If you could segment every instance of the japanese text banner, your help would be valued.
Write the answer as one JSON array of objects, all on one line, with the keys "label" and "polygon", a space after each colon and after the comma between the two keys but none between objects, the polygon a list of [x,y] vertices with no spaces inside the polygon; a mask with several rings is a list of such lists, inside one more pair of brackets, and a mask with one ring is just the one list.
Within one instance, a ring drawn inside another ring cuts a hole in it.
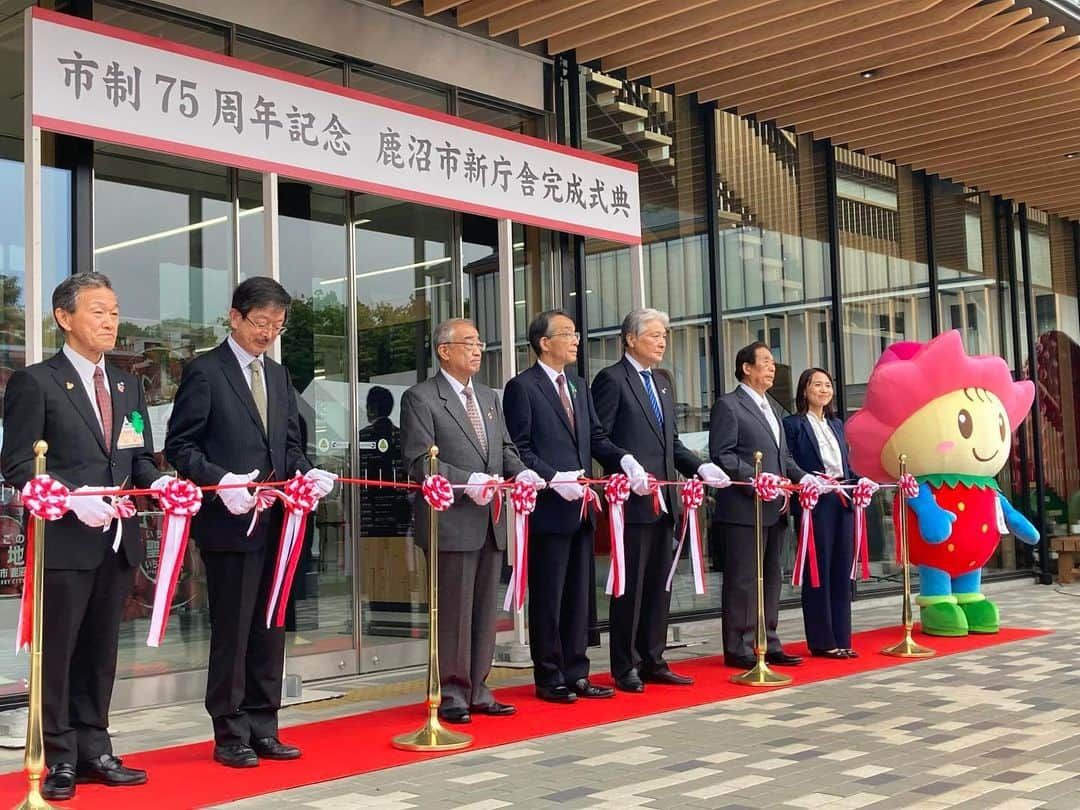
[{"label": "japanese text banner", "polygon": [[641,242],[637,169],[633,164],[583,152],[178,44],[34,7],[32,14],[32,105],[34,125],[49,130],[357,190],[631,244]]}]

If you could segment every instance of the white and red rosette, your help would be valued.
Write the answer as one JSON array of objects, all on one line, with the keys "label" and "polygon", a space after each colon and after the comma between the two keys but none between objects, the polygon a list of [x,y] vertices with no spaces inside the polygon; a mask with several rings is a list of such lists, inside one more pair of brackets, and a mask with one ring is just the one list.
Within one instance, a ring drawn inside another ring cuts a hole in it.
[{"label": "white and red rosette", "polygon": [[704,502],[704,484],[699,478],[695,477],[684,482],[680,488],[680,495],[684,509],[682,518],[678,545],[675,551],[672,566],[669,572],[666,585],[667,592],[671,590],[673,580],[688,532],[690,536],[690,549],[691,563],[696,595],[706,594],[706,583],[700,531],[698,517],[698,510]]},{"label": "white and red rosette", "polygon": [[454,498],[453,488],[448,479],[441,475],[433,475],[425,478],[421,489],[423,497],[430,507],[436,511],[446,511],[453,504]]},{"label": "white and red rosette", "polygon": [[282,527],[272,583],[266,610],[266,627],[284,627],[286,608],[302,548],[307,519],[321,501],[317,483],[297,472],[294,477],[285,483],[279,497],[285,505],[285,517]]},{"label": "white and red rosette", "polygon": [[905,473],[898,479],[898,489],[903,494],[906,499],[913,499],[917,497],[919,493],[919,484],[916,478],[909,473]]},{"label": "white and red rosette", "polygon": [[[21,491],[22,504],[32,517],[51,522],[60,519],[67,512],[70,493],[67,486],[43,473],[28,481]],[[21,598],[16,637],[16,653],[30,647],[32,641],[34,572],[37,541],[35,534],[35,519],[27,520],[24,562],[23,592]]]},{"label": "white and red rosette", "polygon": [[510,492],[510,503],[514,511],[514,563],[503,606],[503,610],[516,612],[524,607],[527,585],[528,563],[529,517],[535,509],[537,500],[537,491],[535,486],[523,481],[515,482]]},{"label": "white and red rosette", "polygon": [[625,592],[625,555],[624,532],[624,507],[631,491],[628,477],[624,474],[616,474],[609,477],[605,486],[604,495],[609,507],[609,515],[611,560],[605,593],[620,598]]},{"label": "white and red rosette", "polygon": [[[895,560],[897,564],[903,564],[903,545],[904,539],[901,538],[899,512],[902,503],[918,497],[920,486],[916,478],[909,473],[905,473],[897,480],[897,496],[894,500],[894,514]],[[899,496],[903,496],[903,502]]]},{"label": "white and red rosette", "polygon": [[820,586],[812,512],[817,505],[822,493],[821,488],[813,479],[799,484],[799,501],[801,512],[796,558],[792,578],[792,586],[802,586],[805,567],[809,562],[811,586],[816,588]]},{"label": "white and red rosette", "polygon": [[150,626],[146,644],[151,647],[159,646],[165,635],[176,586],[188,543],[191,517],[200,510],[202,502],[202,491],[190,481],[176,478],[167,482],[153,493],[164,513],[157,574]]},{"label": "white and red rosette", "polygon": [[762,472],[753,478],[752,481],[756,496],[764,502],[770,502],[780,497],[783,491],[782,487],[783,483],[783,479],[774,473]]},{"label": "white and red rosette", "polygon": [[871,502],[874,495],[879,490],[879,484],[863,476],[851,491],[851,500],[854,512],[854,553],[850,577],[854,580],[859,578],[866,580],[870,577],[866,517],[865,513]]}]

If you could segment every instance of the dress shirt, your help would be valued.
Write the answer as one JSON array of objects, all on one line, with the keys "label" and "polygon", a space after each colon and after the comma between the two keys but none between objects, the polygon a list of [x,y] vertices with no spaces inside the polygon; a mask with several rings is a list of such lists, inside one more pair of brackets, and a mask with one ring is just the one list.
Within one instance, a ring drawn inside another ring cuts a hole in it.
[{"label": "dress shirt", "polygon": [[87,394],[90,403],[100,425],[102,421],[94,384],[94,373],[96,368],[101,368],[104,376],[105,390],[111,393],[108,376],[105,367],[105,359],[103,354],[97,363],[92,362],[80,354],[65,343],[62,350],[65,355],[72,364]]},{"label": "dress shirt", "polygon": [[251,372],[250,365],[253,361],[258,360],[263,373],[261,375],[264,394],[264,399],[266,392],[266,384],[265,363],[262,355],[256,356],[250,354],[238,344],[230,334],[227,339],[230,348],[233,352],[240,366],[246,382],[249,388],[251,387]]},{"label": "dress shirt", "polygon": [[[464,410],[468,415],[468,406],[464,392],[466,386],[444,370],[440,368],[440,371],[448,382],[460,401]],[[471,378],[468,387],[472,388],[472,394],[475,406],[481,417],[481,422],[485,431],[485,436],[489,437],[481,406],[478,400],[475,387],[471,386]]]},{"label": "dress shirt", "polygon": [[780,425],[775,413],[767,396],[759,393],[745,383],[740,383],[740,387],[752,398],[759,408],[763,408],[766,418],[772,430],[774,439],[779,447],[780,444]]},{"label": "dress shirt", "polygon": [[549,378],[558,396],[559,392],[559,387],[557,379],[561,374],[564,378],[564,382],[570,403],[571,410],[573,410],[573,394],[571,388],[570,380],[566,377],[565,372],[556,370],[548,366],[541,361],[537,361],[539,365]]},{"label": "dress shirt", "polygon": [[840,479],[844,477],[841,451],[836,435],[825,418],[820,418],[808,411],[806,416],[813,430],[821,457],[825,467],[824,471],[827,475]]},{"label": "dress shirt", "polygon": [[[633,367],[640,377],[641,372],[648,371],[652,389],[652,393],[659,405],[660,401],[659,392],[657,389],[653,370],[643,365],[628,353],[624,355]],[[644,385],[644,377],[642,381]]]}]

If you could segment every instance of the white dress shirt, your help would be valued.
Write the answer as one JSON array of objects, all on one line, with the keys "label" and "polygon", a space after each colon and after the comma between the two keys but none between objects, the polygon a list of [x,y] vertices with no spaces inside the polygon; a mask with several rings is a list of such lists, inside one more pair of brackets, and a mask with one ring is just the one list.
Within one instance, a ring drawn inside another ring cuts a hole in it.
[{"label": "white dress shirt", "polygon": [[96,368],[101,368],[103,373],[106,391],[110,393],[108,376],[105,367],[105,359],[103,354],[96,364],[92,362],[71,348],[65,343],[62,349],[64,354],[72,364],[86,392],[99,424],[103,424],[96,394],[93,377]]},{"label": "white dress shirt", "polygon": [[[463,384],[443,369],[440,368],[440,372],[450,384],[452,389],[458,397],[467,416],[468,412],[468,407],[464,391],[467,386]],[[481,422],[485,431],[485,436],[489,438],[486,423],[483,417],[481,406],[478,399],[475,387],[471,386],[471,378],[468,387],[472,388],[472,395],[477,411],[481,416]]]},{"label": "white dress shirt", "polygon": [[[656,387],[655,377],[652,369],[644,366],[628,353],[623,355],[633,367],[640,377],[641,372],[648,371],[652,389],[652,393],[658,404],[661,402],[658,391]],[[641,379],[644,385],[644,378]]]},{"label": "white dress shirt", "polygon": [[570,387],[570,382],[564,372],[556,370],[548,366],[541,361],[537,361],[540,368],[544,371],[551,381],[557,395],[559,394],[559,385],[557,379],[560,375],[564,377],[564,383],[567,395],[570,401],[570,407],[573,412],[573,396]]},{"label": "white dress shirt", "polygon": [[228,345],[233,352],[240,366],[246,382],[249,388],[251,387],[251,371],[250,364],[254,361],[258,360],[262,371],[261,377],[264,394],[264,399],[267,399],[265,364],[262,355],[256,356],[250,354],[238,344],[230,334],[227,339]]},{"label": "white dress shirt", "polygon": [[764,413],[766,420],[772,429],[774,440],[778,447],[780,444],[780,424],[772,407],[768,400],[767,396],[760,394],[745,383],[740,383],[740,387],[745,391]]},{"label": "white dress shirt", "polygon": [[820,418],[808,411],[806,415],[815,436],[821,458],[825,467],[824,472],[828,475],[841,480],[844,476],[841,451],[836,435],[825,418]]}]

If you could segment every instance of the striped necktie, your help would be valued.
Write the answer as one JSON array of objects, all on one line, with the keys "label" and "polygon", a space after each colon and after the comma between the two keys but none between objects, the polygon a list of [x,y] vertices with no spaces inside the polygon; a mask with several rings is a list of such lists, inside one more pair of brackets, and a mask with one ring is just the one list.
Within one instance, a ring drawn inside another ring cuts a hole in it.
[{"label": "striped necktie", "polygon": [[652,373],[648,370],[642,370],[640,373],[642,377],[644,386],[655,418],[658,426],[662,428],[664,424],[661,408],[652,384]]}]

